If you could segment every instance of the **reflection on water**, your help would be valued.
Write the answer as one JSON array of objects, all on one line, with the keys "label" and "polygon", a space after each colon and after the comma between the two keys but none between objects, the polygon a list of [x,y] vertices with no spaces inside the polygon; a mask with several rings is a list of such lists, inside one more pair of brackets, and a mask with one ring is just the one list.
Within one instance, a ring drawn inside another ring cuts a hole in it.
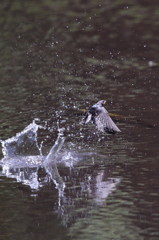
[{"label": "reflection on water", "polygon": [[[13,178],[17,180],[17,182],[21,182],[25,184],[30,186],[33,189],[38,189],[40,186],[38,179],[38,177],[37,173],[38,169],[36,168],[21,168],[23,169],[17,168],[10,168],[5,165],[2,167],[2,171],[1,175],[9,178]],[[22,160],[25,161],[25,160],[26,159]]]},{"label": "reflection on water", "polygon": [[99,172],[95,180],[95,182],[94,191],[93,191],[90,189],[89,193],[93,195],[94,200],[99,204],[103,202],[105,202],[105,200],[109,195],[112,191],[113,190],[114,190],[116,186],[120,181],[120,179],[118,178],[113,178],[115,179],[111,178],[113,179],[110,178],[106,181],[104,181],[104,174],[105,174],[104,170],[100,172]]},{"label": "reflection on water", "polygon": [[[1,106],[0,127],[0,138],[3,144],[1,156],[0,185],[0,239],[10,240],[33,239],[82,239],[138,239],[155,240],[159,238],[159,232],[158,228],[159,216],[158,173],[159,169],[158,158],[159,132],[158,125],[159,119],[158,78],[159,74],[158,47],[158,27],[159,23],[158,4],[157,0],[150,2],[146,0],[126,1],[77,1],[59,1],[43,0],[39,1],[1,0],[0,9],[0,23],[1,29],[0,46],[1,50],[0,59],[0,102]],[[82,114],[85,109],[102,98],[107,100],[106,109],[111,113],[119,114],[120,118],[112,117],[122,131],[118,136],[106,136],[97,132],[92,126],[85,126],[81,125]],[[40,124],[46,128],[39,128],[37,123],[27,126],[36,118],[40,118]],[[27,129],[22,130],[26,126],[31,127],[29,136],[24,135]],[[11,158],[5,158],[9,154]]]}]

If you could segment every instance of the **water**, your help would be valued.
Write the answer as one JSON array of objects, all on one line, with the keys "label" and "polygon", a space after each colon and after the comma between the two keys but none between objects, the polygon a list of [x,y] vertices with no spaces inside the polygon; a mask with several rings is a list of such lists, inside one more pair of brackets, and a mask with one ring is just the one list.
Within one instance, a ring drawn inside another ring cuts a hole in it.
[{"label": "water", "polygon": [[[1,49],[0,62],[0,101],[1,105],[0,128],[0,138],[2,142],[0,181],[0,239],[4,240],[17,239],[105,239],[110,240],[125,239],[154,240],[159,238],[159,197],[158,186],[159,180],[158,173],[159,169],[158,158],[158,123],[159,119],[158,78],[159,74],[158,59],[158,1],[149,2],[145,0],[129,1],[99,1],[84,2],[80,1],[41,1],[36,1],[2,1],[0,18],[1,30],[0,45]],[[121,130],[121,133],[112,136],[99,133],[91,124],[85,125],[81,123],[84,110],[101,99],[107,99],[106,107]],[[11,141],[6,151],[5,144]],[[6,162],[6,154],[11,156]],[[152,60],[154,65],[150,64]]]},{"label": "water", "polygon": [[[36,124],[35,119],[34,121],[25,128],[25,129],[18,133],[13,137],[1,142],[2,144],[2,150],[4,157],[0,162],[2,169],[2,176],[5,176],[9,178],[16,178],[17,182],[21,182],[27,185],[32,189],[38,189],[43,185],[39,178],[39,174],[38,173],[40,168],[44,168],[46,172],[48,172],[51,177],[51,179],[55,184],[60,191],[60,187],[63,189],[64,185],[62,179],[59,174],[56,165],[57,165],[56,160],[59,151],[63,144],[65,139],[63,136],[62,129],[58,129],[58,135],[57,139],[55,143],[46,156],[42,155],[42,141],[39,145],[37,138],[38,138],[38,129],[46,129],[40,125]],[[63,185],[62,187],[58,184]],[[31,151],[33,153],[31,156]]]}]

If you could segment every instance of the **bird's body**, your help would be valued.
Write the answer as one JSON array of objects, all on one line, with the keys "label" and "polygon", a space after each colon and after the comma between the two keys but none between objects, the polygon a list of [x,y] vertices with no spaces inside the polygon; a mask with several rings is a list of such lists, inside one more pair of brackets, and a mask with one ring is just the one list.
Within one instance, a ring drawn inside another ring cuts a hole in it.
[{"label": "bird's body", "polygon": [[92,123],[96,125],[96,126],[99,131],[106,132],[111,134],[115,134],[117,132],[121,132],[120,130],[113,121],[109,115],[108,111],[104,108],[103,104],[105,104],[105,102],[106,101],[102,100],[98,102],[91,107],[89,109],[85,116],[84,123],[87,123],[91,121]]}]

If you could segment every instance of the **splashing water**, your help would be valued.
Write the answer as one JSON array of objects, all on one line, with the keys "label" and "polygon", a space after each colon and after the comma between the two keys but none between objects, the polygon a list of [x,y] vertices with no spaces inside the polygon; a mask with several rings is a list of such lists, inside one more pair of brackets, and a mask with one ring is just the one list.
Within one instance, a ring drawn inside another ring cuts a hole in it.
[{"label": "splashing water", "polygon": [[[76,198],[71,200],[72,208],[70,213],[70,195],[65,194],[65,183],[68,188],[68,181],[73,183],[72,187],[76,186],[76,181],[70,175],[65,177],[65,181],[63,179],[60,175],[58,169],[60,165],[70,168],[69,175],[73,170],[73,166],[80,162],[90,159],[93,167],[94,158],[96,157],[96,153],[92,152],[81,152],[81,153],[74,151],[69,147],[61,151],[65,140],[64,133],[63,135],[64,129],[57,124],[58,134],[56,141],[50,150],[47,156],[42,156],[42,141],[39,145],[37,140],[38,134],[38,129],[43,127],[37,124],[35,120],[15,136],[1,142],[4,156],[0,161],[1,168],[0,175],[16,179],[16,181],[28,186],[34,191],[34,198],[36,195],[36,190],[37,190],[47,184],[50,179],[54,183],[57,190],[58,190],[57,209],[58,214],[63,220],[64,227],[65,226],[74,219],[74,211],[79,203]],[[106,173],[102,170],[96,171],[96,174],[87,173],[85,177],[80,179],[80,187],[77,191],[76,196],[87,193],[90,199],[94,199],[93,204],[102,206],[108,196],[116,187],[120,181],[120,179],[107,179]],[[30,151],[34,153],[34,155],[30,155]],[[42,174],[44,169],[44,177]],[[69,218],[67,217],[69,212]]]},{"label": "splashing water", "polygon": [[55,184],[57,188],[61,188],[64,189],[63,181],[58,172],[56,164],[56,157],[58,153],[62,147],[65,139],[63,136],[63,129],[58,128],[58,137],[53,146],[46,157],[42,155],[42,142],[38,145],[37,137],[38,133],[38,129],[45,129],[45,127],[37,124],[36,121],[38,119],[34,119],[32,123],[28,125],[25,129],[18,133],[14,136],[4,141],[1,141],[2,146],[2,150],[4,157],[1,159],[0,164],[2,168],[2,172],[1,175],[12,178],[15,178],[17,181],[30,186],[31,189],[37,189],[43,185],[40,183],[38,177],[38,173],[39,167],[43,167]]},{"label": "splashing water", "polygon": [[[58,136],[55,142],[55,143],[46,157],[44,163],[43,161],[43,166],[44,166],[46,171],[51,177],[51,178],[55,184],[56,187],[59,191],[59,199],[63,196],[63,192],[65,187],[65,183],[63,182],[62,178],[59,173],[58,171],[57,164],[57,160],[58,154],[62,147],[64,143],[65,139],[65,137],[63,135],[64,128],[59,128],[58,126]],[[60,201],[59,204],[60,206]]]},{"label": "splashing water", "polygon": [[32,123],[27,126],[24,130],[16,134],[16,136],[10,138],[4,141],[1,141],[2,147],[2,152],[4,156],[4,157],[8,158],[18,156],[30,155],[33,151],[34,155],[38,155],[38,154],[42,155],[41,150],[42,149],[38,146],[37,137],[37,133],[39,128],[45,128],[35,123],[37,119],[34,119]]},{"label": "splashing water", "polygon": [[52,160],[54,157],[55,159],[55,152],[57,156],[57,154],[58,154],[62,147],[65,140],[64,136],[63,135],[64,128],[59,128],[58,126],[58,136],[55,142],[55,143],[49,152],[45,160],[45,164],[46,164]]}]

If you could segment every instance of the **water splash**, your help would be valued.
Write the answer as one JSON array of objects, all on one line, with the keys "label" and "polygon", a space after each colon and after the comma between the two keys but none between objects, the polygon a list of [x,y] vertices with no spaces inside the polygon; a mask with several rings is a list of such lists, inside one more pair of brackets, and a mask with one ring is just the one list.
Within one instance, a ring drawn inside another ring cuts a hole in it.
[{"label": "water splash", "polygon": [[46,157],[44,162],[43,165],[45,167],[46,171],[51,177],[56,187],[59,191],[59,199],[63,196],[64,188],[65,188],[65,184],[63,180],[58,171],[57,164],[57,160],[59,152],[64,144],[65,138],[63,134],[64,128],[59,128],[58,126],[58,136],[56,140],[54,145],[53,146]]},{"label": "water splash", "polygon": [[37,189],[43,185],[39,181],[38,173],[39,167],[45,168],[45,170],[55,184],[59,191],[61,195],[64,189],[64,184],[62,179],[58,172],[56,162],[56,158],[59,152],[63,145],[65,139],[63,135],[64,129],[60,129],[58,126],[58,136],[53,146],[46,157],[42,155],[42,148],[43,142],[38,144],[37,137],[38,133],[38,129],[44,129],[46,128],[36,123],[37,119],[34,119],[32,123],[28,125],[25,129],[18,133],[14,136],[4,141],[1,141],[2,147],[2,151],[4,156],[0,162],[2,169],[1,175],[11,178],[16,178],[17,182],[21,182],[26,185],[29,185],[31,189]]},{"label": "water splash", "polygon": [[57,155],[61,149],[65,140],[65,137],[63,135],[64,128],[59,128],[58,126],[58,136],[55,142],[55,143],[49,152],[45,160],[45,164],[46,164],[51,161],[51,160],[55,158],[55,152],[57,157]]},{"label": "water splash", "polygon": [[2,152],[4,157],[7,158],[12,158],[10,157],[29,155],[32,153],[34,153],[34,155],[42,154],[41,150],[41,146],[40,148],[37,141],[37,133],[39,128],[45,128],[40,125],[36,124],[36,121],[39,119],[34,119],[32,123],[27,126],[24,130],[16,134],[16,136],[14,136],[4,141],[1,140],[2,148]]},{"label": "water splash", "polygon": [[[38,145],[37,137],[38,133],[38,129],[43,127],[35,123],[35,120],[22,131],[15,136],[4,141],[1,141],[3,149],[4,157],[0,162],[2,169],[0,174],[9,178],[13,178],[17,181],[29,186],[36,196],[36,191],[40,188],[48,184],[49,179],[54,183],[58,193],[56,208],[58,215],[61,219],[64,226],[67,226],[74,221],[77,213],[76,209],[80,206],[81,196],[85,196],[87,195],[89,200],[84,209],[82,214],[87,217],[90,207],[92,210],[92,204],[102,206],[106,203],[106,198],[115,190],[120,180],[116,178],[107,178],[107,174],[103,170],[95,171],[95,175],[93,172],[94,167],[94,158],[97,158],[96,153],[92,152],[76,152],[77,148],[75,144],[71,143],[65,145],[65,149],[61,151],[65,141],[64,132],[65,128],[60,128],[57,123],[58,135],[55,142],[46,157],[42,155],[42,142]],[[63,164],[67,169],[70,168],[68,172],[66,170],[64,178],[59,175],[58,167]],[[88,159],[90,160],[90,164],[88,168],[78,167],[78,162],[80,162],[80,166],[85,166],[85,159],[88,164]],[[29,149],[33,147],[35,155],[30,155]],[[73,193],[74,197],[73,198],[70,191],[74,191]],[[91,199],[91,207],[89,202]],[[67,188],[64,187],[66,183]],[[92,170],[90,169],[92,165]]]}]

